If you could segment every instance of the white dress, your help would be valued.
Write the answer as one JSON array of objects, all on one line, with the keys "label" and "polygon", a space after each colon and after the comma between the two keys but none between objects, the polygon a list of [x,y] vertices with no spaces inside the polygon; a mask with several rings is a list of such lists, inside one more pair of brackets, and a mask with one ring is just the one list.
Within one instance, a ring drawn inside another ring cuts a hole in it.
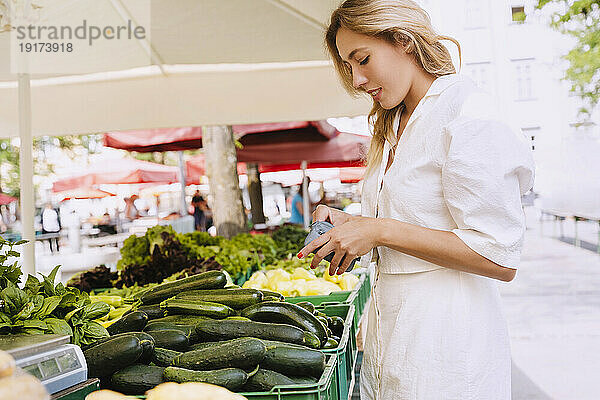
[{"label": "white dress", "polygon": [[[436,79],[411,116],[401,137],[390,169],[385,173],[390,146],[386,143],[381,166],[365,179],[362,197],[363,216],[391,218],[434,229],[451,231],[476,252],[500,265],[513,268],[518,267],[525,228],[521,197],[533,184],[533,158],[525,138],[512,130],[497,117],[493,101],[467,78],[453,74]],[[379,247],[362,259],[363,266],[375,260],[376,267],[361,374],[361,399],[444,400],[510,400],[510,349],[506,323],[501,310],[497,282],[491,279],[442,267],[385,247]],[[399,123],[398,116],[394,126],[397,131]]]}]

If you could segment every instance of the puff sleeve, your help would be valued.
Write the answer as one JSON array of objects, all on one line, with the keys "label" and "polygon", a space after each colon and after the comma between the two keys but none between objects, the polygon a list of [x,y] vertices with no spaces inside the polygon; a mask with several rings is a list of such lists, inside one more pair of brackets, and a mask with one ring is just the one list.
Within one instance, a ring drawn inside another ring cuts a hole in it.
[{"label": "puff sleeve", "polygon": [[532,187],[534,176],[534,164],[531,151],[524,137],[510,129],[507,125],[497,120],[483,118],[459,117],[445,127],[447,156],[442,168],[442,186],[445,202],[457,227],[452,230],[465,244],[482,256],[502,266],[514,268],[519,264],[525,229],[525,220],[520,197]]}]

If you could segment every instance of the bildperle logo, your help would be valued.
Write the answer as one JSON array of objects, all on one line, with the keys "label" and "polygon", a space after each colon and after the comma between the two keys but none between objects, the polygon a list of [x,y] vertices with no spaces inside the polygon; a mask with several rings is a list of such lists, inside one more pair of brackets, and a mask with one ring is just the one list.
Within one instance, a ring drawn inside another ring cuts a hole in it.
[{"label": "bildperle logo", "polygon": [[14,27],[16,34],[16,39],[22,41],[61,41],[77,39],[82,40],[86,40],[91,47],[95,41],[103,39],[110,40],[132,39],[141,40],[146,38],[146,29],[142,26],[137,26],[129,19],[125,25],[111,26],[112,25],[99,26],[90,24],[84,19],[81,24],[74,27],[65,25],[61,26],[34,25],[30,24],[26,26],[22,25]]}]

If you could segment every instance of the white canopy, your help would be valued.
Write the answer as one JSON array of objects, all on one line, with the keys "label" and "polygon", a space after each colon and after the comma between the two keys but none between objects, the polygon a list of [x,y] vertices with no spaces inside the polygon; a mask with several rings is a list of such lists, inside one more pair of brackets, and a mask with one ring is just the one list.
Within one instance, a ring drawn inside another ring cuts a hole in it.
[{"label": "white canopy", "polygon": [[[85,19],[103,25],[122,25],[128,21],[149,21],[150,29],[146,38],[131,41],[114,51],[109,41],[100,41],[87,48],[81,46],[69,54],[60,51],[41,65],[31,61],[32,72],[43,72],[19,77],[11,72],[10,31],[0,32],[0,137],[21,136],[21,204],[25,239],[33,239],[33,202],[31,136],[81,134],[92,132],[186,126],[259,123],[298,120],[318,120],[333,117],[367,114],[371,102],[366,99],[352,99],[343,90],[326,55],[323,42],[324,27],[331,12],[341,0],[37,0],[34,5],[26,1],[8,0],[7,4],[25,4],[37,25],[68,21],[72,26]],[[33,272],[34,257],[32,244],[24,252],[24,271]],[[0,8],[0,31],[8,24],[6,10]],[[33,61],[39,55],[28,54]]]},{"label": "white canopy", "polygon": [[[340,0],[152,0],[150,4],[150,31],[147,39],[130,41],[116,50],[99,41],[89,50],[80,46],[71,54],[57,54],[43,65],[31,67],[49,71],[66,69],[65,58],[69,57],[68,69],[91,72],[86,74],[63,73],[50,75],[31,75],[31,128],[33,136],[89,133],[93,132],[166,127],[258,123],[297,120],[317,120],[331,117],[360,115],[369,112],[369,101],[352,99],[342,88],[326,55],[323,39],[324,28],[330,13]],[[60,12],[59,21],[68,20],[74,25],[94,14],[103,25],[124,24],[127,19],[142,20],[148,10],[130,5],[145,1],[98,0],[37,0],[41,8],[32,11],[40,21],[52,20]],[[10,40],[8,31],[0,34],[0,137],[18,136],[18,85],[16,75],[11,74]]]}]

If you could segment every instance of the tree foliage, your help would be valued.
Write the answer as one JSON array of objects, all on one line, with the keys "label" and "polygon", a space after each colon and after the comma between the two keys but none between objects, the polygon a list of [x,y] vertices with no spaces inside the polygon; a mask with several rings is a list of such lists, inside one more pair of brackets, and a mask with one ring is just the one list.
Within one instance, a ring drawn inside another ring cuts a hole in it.
[{"label": "tree foliage", "polygon": [[[37,137],[33,138],[34,173],[39,176],[48,176],[54,172],[54,165],[49,157],[50,152],[58,148],[61,154],[73,159],[79,156],[94,153],[99,150],[100,135],[90,135],[72,136],[42,137]],[[19,197],[20,189],[20,169],[19,160],[20,144],[18,140],[12,139],[0,139],[0,192],[6,193],[12,196]]]},{"label": "tree foliage", "polygon": [[561,32],[574,37],[577,41],[576,45],[564,57],[569,63],[565,78],[571,82],[571,91],[583,99],[584,107],[580,110],[584,116],[589,116],[600,100],[600,0],[537,0],[536,8],[541,9],[547,6],[555,5],[560,11],[553,12],[551,26]]}]

